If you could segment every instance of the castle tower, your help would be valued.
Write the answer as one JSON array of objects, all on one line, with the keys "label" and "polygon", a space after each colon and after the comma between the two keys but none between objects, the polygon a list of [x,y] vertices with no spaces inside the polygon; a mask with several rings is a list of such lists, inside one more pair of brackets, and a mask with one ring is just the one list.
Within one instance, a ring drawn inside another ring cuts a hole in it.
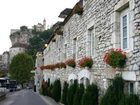
[{"label": "castle tower", "polygon": [[46,28],[46,19],[44,18],[43,23],[44,31]]}]

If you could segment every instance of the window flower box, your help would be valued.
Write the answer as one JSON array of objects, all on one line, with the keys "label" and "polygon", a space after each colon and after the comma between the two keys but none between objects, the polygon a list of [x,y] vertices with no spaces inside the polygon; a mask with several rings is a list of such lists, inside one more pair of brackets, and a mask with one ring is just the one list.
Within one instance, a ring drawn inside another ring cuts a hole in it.
[{"label": "window flower box", "polygon": [[77,67],[76,66],[76,64],[75,59],[68,59],[67,61],[66,59],[66,63],[65,61],[66,65],[67,65],[73,68]]},{"label": "window flower box", "polygon": [[120,49],[115,49],[113,48],[109,50],[105,55],[103,61],[104,59],[104,62],[114,68],[123,68],[125,66],[127,57],[126,58],[126,53],[124,52]]},{"label": "window flower box", "polygon": [[90,57],[83,57],[79,62],[79,66],[82,68],[89,67],[87,68],[92,68],[93,63],[93,59]]}]

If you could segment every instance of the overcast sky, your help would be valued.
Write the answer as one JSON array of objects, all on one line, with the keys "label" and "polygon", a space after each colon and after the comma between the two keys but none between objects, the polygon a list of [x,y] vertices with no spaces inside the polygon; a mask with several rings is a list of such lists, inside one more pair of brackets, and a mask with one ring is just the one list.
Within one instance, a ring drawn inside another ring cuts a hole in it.
[{"label": "overcast sky", "polygon": [[29,27],[27,28],[31,28],[34,25],[38,23],[42,23],[42,22],[45,17],[47,26],[49,25],[49,26],[53,24],[59,20],[61,20],[58,16],[62,10],[63,10],[66,8],[71,8],[80,0],[1,0],[0,3],[0,54],[1,54],[5,51],[9,51],[9,49],[11,46],[10,38],[9,37],[11,28],[12,29],[19,29],[21,25],[22,26],[25,25]]}]

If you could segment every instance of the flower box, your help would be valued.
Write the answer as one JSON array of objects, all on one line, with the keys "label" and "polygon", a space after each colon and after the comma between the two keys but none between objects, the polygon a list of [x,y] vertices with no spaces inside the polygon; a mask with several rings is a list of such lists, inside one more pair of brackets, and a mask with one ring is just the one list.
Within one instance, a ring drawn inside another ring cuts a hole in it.
[{"label": "flower box", "polygon": [[123,68],[125,66],[127,57],[126,58],[126,53],[124,52],[120,49],[115,49],[114,48],[110,49],[105,55],[104,58],[104,62],[114,68],[118,68],[116,67],[120,68]]},{"label": "flower box", "polygon": [[93,62],[92,58],[90,57],[83,57],[79,62],[79,66],[82,68],[86,67],[91,68],[92,68]]},{"label": "flower box", "polygon": [[76,64],[75,59],[69,59],[65,62],[66,64],[67,65],[71,67],[75,68]]}]

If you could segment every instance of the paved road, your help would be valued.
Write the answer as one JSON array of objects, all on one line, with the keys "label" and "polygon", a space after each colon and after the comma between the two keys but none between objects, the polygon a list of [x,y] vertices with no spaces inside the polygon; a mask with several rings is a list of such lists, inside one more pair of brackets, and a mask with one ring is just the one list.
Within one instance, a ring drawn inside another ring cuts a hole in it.
[{"label": "paved road", "polygon": [[22,90],[17,92],[11,93],[8,94],[6,99],[4,101],[0,102],[0,105],[47,105],[42,99],[41,97],[36,94],[38,93],[35,93],[31,90]]}]

